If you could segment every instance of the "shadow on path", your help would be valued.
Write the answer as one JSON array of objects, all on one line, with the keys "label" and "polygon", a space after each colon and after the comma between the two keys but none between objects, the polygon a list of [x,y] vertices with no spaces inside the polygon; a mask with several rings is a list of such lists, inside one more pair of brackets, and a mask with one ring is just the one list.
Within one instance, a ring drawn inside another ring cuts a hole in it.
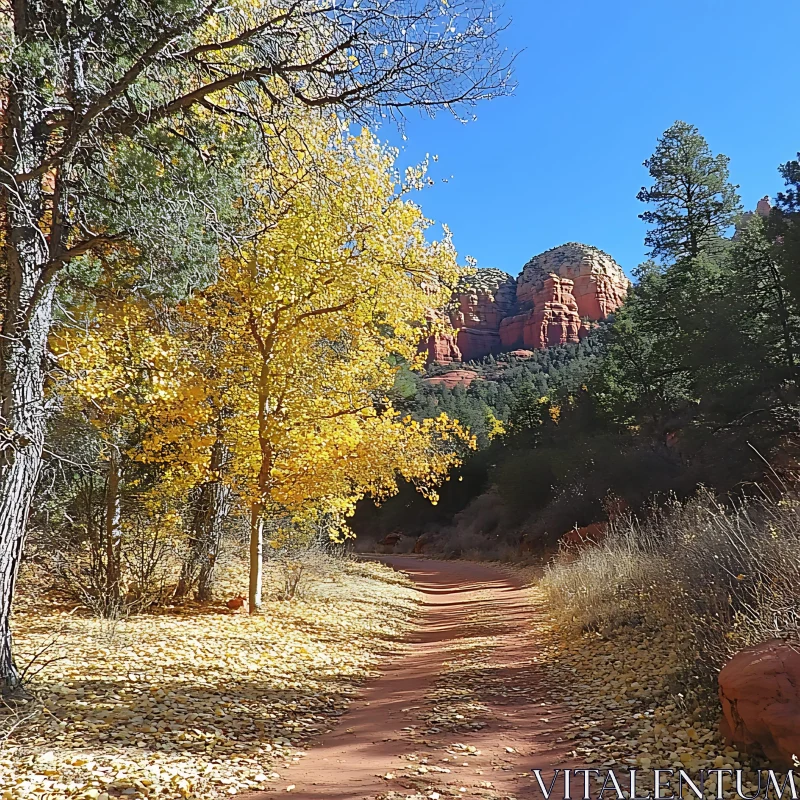
[{"label": "shadow on path", "polygon": [[281,772],[281,780],[267,791],[241,796],[238,800],[263,800],[294,785],[290,796],[299,800],[374,800],[378,798],[427,797],[435,792],[443,798],[542,798],[529,773],[532,766],[545,770],[545,777],[556,767],[573,766],[567,741],[558,741],[568,711],[552,703],[537,658],[534,608],[527,600],[522,582],[492,566],[456,561],[435,561],[408,556],[383,556],[380,560],[410,577],[423,596],[422,613],[406,647],[388,660],[380,677],[367,684],[335,730],[323,736],[298,763]]}]

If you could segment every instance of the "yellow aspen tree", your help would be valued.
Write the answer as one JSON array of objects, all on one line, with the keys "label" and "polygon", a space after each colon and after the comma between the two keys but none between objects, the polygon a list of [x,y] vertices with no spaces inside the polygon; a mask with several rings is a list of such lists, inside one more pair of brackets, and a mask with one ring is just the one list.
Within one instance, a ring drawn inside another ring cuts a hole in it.
[{"label": "yellow aspen tree", "polygon": [[213,418],[214,408],[209,391],[215,386],[206,380],[188,336],[179,336],[169,322],[169,310],[156,303],[127,295],[101,291],[83,307],[71,309],[72,324],[58,328],[51,336],[51,346],[67,379],[60,388],[63,402],[79,409],[81,414],[93,423],[105,445],[101,456],[106,462],[106,496],[102,548],[107,579],[103,601],[111,609],[121,603],[123,538],[126,521],[120,507],[122,485],[135,486],[136,461],[155,468],[159,478],[145,490],[136,486],[137,506],[159,529],[159,539],[171,539],[182,535],[182,522],[176,511],[191,488],[203,480],[209,463],[208,452],[214,443]]},{"label": "yellow aspen tree", "polygon": [[[307,116],[281,135],[262,197],[263,235],[223,259],[216,282],[170,309],[134,296],[95,301],[84,329],[65,328],[55,338],[62,365],[73,377],[71,390],[110,419],[138,424],[140,434],[126,456],[160,466],[162,490],[179,495],[213,478],[250,506],[250,610],[255,613],[261,605],[263,525],[266,514],[288,512],[297,516],[325,513],[342,521],[365,494],[383,498],[396,491],[399,477],[412,482],[435,502],[435,488],[474,443],[466,430],[448,417],[417,422],[396,412],[386,398],[400,363],[414,363],[427,309],[443,304],[460,273],[449,232],[437,243],[425,238],[431,225],[407,193],[425,182],[425,166],[397,175],[394,153],[365,131],[352,136],[338,120]],[[228,464],[224,477],[215,466],[215,446],[224,446]]]},{"label": "yellow aspen tree", "polygon": [[240,253],[224,260],[219,281],[184,306],[195,321],[217,322],[230,407],[236,410],[227,425],[238,492],[250,501],[251,533],[250,609],[260,608],[264,514],[270,506],[298,509],[317,503],[344,515],[365,492],[381,496],[396,490],[398,475],[415,482],[426,492],[443,479],[470,440],[459,424],[446,418],[420,423],[399,416],[385,399],[400,360],[414,361],[426,309],[441,304],[460,273],[448,231],[440,242],[428,242],[426,232],[431,224],[405,194],[425,181],[425,167],[409,170],[402,180],[394,168],[396,153],[380,144],[368,131],[353,136],[337,120],[309,118],[290,133],[284,170],[285,192],[271,183],[272,194],[265,197],[265,233]]}]

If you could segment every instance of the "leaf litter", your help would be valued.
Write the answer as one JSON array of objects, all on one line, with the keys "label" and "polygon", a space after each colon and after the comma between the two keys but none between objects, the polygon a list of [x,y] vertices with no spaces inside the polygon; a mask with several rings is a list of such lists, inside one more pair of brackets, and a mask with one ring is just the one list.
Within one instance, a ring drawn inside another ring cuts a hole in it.
[{"label": "leaf litter", "polygon": [[[717,726],[718,710],[699,700],[690,700],[682,692],[682,654],[675,650],[675,632],[650,628],[646,625],[622,626],[606,632],[590,631],[576,632],[574,627],[557,623],[544,594],[534,583],[529,593],[533,605],[540,610],[537,634],[541,647],[541,662],[550,688],[548,698],[572,710],[572,716],[562,737],[574,743],[572,756],[586,767],[621,770],[634,766],[643,771],[640,777],[643,790],[653,790],[647,784],[648,770],[659,768],[686,769],[692,775],[703,769],[747,769],[750,760],[724,741]],[[730,777],[725,775],[723,798],[735,798]],[[713,797],[716,791],[715,780],[706,783],[706,796]],[[756,794],[756,786],[745,780],[743,785],[749,794]]]},{"label": "leaf litter", "polygon": [[372,675],[383,656],[401,640],[416,609],[415,593],[407,579],[379,564],[352,562],[311,596],[289,602],[265,601],[264,614],[255,617],[221,608],[179,607],[109,623],[49,603],[22,601],[15,611],[14,630],[21,664],[45,647],[44,668],[34,679],[36,714],[28,712],[0,744],[0,799],[32,798],[141,799],[218,798],[269,787],[286,767],[302,759],[306,742],[331,728],[347,708],[359,684]]}]

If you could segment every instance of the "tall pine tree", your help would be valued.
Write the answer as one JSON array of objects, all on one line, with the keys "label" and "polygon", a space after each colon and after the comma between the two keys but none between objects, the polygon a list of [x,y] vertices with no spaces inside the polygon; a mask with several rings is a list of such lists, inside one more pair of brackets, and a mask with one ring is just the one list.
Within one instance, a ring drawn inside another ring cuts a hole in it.
[{"label": "tall pine tree", "polygon": [[607,399],[620,416],[647,419],[657,428],[668,413],[694,405],[698,388],[694,379],[702,362],[709,356],[703,345],[713,326],[710,311],[717,304],[725,286],[726,254],[730,242],[724,237],[740,210],[737,188],[729,182],[728,157],[713,154],[696,127],[680,121],[671,126],[658,141],[654,154],[645,163],[653,182],[638,193],[638,199],[652,206],[639,216],[651,226],[644,239],[652,259],[637,270],[638,281],[609,334]]}]

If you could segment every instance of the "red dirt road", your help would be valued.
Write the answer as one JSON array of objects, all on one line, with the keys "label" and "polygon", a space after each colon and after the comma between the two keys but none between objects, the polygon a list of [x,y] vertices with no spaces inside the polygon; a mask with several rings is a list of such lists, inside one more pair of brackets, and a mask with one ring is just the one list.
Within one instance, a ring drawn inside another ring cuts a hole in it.
[{"label": "red dirt road", "polygon": [[480,564],[388,556],[381,560],[410,576],[424,597],[423,612],[406,648],[392,659],[381,676],[367,685],[335,730],[321,738],[300,761],[282,772],[280,781],[269,791],[246,796],[251,800],[287,793],[297,800],[379,800],[466,798],[542,798],[529,770],[534,766],[545,770],[568,765],[568,743],[558,741],[567,712],[550,697],[537,658],[534,608],[526,599],[522,585],[501,570]]}]

